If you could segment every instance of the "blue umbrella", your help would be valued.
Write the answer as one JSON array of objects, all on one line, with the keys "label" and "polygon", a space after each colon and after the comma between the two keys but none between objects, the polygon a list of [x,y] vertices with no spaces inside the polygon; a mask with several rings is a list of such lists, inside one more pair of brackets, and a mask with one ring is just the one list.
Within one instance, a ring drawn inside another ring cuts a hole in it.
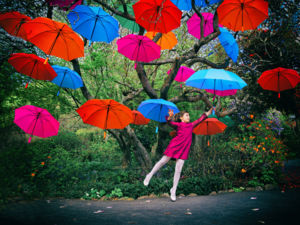
[{"label": "blue umbrella", "polygon": [[209,4],[214,4],[220,2],[222,0],[209,0]]},{"label": "blue umbrella", "polygon": [[62,87],[65,88],[69,88],[74,89],[79,88],[83,86],[83,82],[81,78],[78,73],[66,67],[63,67],[55,65],[53,66],[52,66],[57,75],[51,82],[52,82],[59,86],[59,89],[57,95],[58,96]]},{"label": "blue umbrella", "polygon": [[107,13],[100,7],[94,7],[82,5],[77,5],[67,16],[71,24],[73,30],[80,34],[84,37],[91,41],[101,42],[101,41],[109,43],[117,37],[119,36],[119,25],[118,21]]},{"label": "blue umbrella", "polygon": [[218,37],[220,42],[228,56],[235,62],[237,62],[237,60],[239,53],[239,48],[237,43],[233,36],[229,31],[224,28],[219,28],[221,33]]},{"label": "blue umbrella", "polygon": [[[192,8],[192,0],[170,0],[181,10],[191,10]],[[205,0],[195,0],[195,4],[196,6],[200,6],[204,7],[208,5],[205,2]]]}]

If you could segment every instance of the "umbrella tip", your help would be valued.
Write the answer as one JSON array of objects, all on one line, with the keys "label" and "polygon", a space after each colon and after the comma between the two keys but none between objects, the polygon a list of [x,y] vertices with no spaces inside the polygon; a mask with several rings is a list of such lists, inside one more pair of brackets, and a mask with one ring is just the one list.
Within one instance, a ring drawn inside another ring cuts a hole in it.
[{"label": "umbrella tip", "polygon": [[28,81],[25,86],[26,89],[28,86]]},{"label": "umbrella tip", "polygon": [[49,59],[48,56],[44,62],[44,64],[47,64]]},{"label": "umbrella tip", "polygon": [[106,132],[104,130],[104,140],[106,137]]},{"label": "umbrella tip", "polygon": [[57,93],[57,96],[59,96],[60,92],[59,90]]},{"label": "umbrella tip", "polygon": [[28,140],[28,143],[30,143],[32,138],[31,136]]}]

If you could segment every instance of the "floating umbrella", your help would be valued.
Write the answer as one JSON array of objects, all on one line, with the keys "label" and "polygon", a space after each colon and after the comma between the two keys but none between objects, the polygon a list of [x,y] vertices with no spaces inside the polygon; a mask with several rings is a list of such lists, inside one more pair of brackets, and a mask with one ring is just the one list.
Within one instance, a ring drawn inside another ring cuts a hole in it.
[{"label": "floating umbrella", "polygon": [[206,89],[204,90],[207,91],[207,92],[215,95],[224,97],[225,96],[235,95],[237,93],[237,89],[229,90],[225,90],[221,91],[223,90]]},{"label": "floating umbrella", "polygon": [[[201,32],[200,28],[201,20],[199,16],[195,13],[194,13],[192,17],[187,21],[188,31],[190,34],[199,39],[201,38]],[[204,37],[208,36],[209,34],[213,33],[214,30],[213,25],[213,19],[214,15],[211,13],[201,13],[204,19],[203,26]]]},{"label": "floating umbrella", "polygon": [[[192,0],[170,0],[181,10],[191,10],[192,8]],[[205,0],[195,0],[195,5],[198,6],[204,7],[208,5],[206,3]]]},{"label": "floating umbrella", "polygon": [[263,0],[224,0],[221,5],[217,8],[217,12],[219,20],[219,23],[233,31],[238,31],[251,30],[256,29],[258,25],[264,21],[268,16],[268,2]]},{"label": "floating umbrella", "polygon": [[[119,22],[122,26],[136,33],[137,32],[139,32],[139,26],[136,22],[123,17],[118,15],[115,15],[115,17]],[[134,17],[134,12],[132,6],[134,4],[127,4],[127,10],[128,14]],[[118,11],[124,12],[124,10],[123,6],[119,6],[121,7],[118,7]]]},{"label": "floating umbrella", "polygon": [[[194,70],[184,66],[181,66],[178,71],[174,79],[175,81],[180,82],[185,82],[191,75],[195,73],[195,71]],[[170,74],[171,70],[172,69],[168,70],[167,74]],[[179,86],[182,87],[182,84]]]},{"label": "floating umbrella", "polygon": [[[11,55],[11,56],[8,60],[8,61],[16,70],[18,72],[25,75],[38,80],[48,80],[50,81],[54,79],[57,75],[53,69],[48,63],[44,63],[45,59],[39,57],[33,54],[19,53],[15,53]],[[28,82],[25,87],[27,88],[28,84]]]},{"label": "floating umbrella", "polygon": [[53,6],[57,6],[61,8],[66,11],[68,10],[72,10],[73,9],[78,5],[82,4],[82,0],[76,1],[74,4],[74,0],[46,0],[49,4],[49,5]]},{"label": "floating umbrella", "polygon": [[15,110],[15,114],[14,123],[18,125],[25,133],[30,134],[30,138],[29,138],[28,142],[29,144],[33,135],[36,136],[44,138],[57,135],[59,128],[59,122],[45,109],[41,108],[31,105],[25,105]]},{"label": "floating umbrella", "polygon": [[150,119],[145,118],[139,111],[133,110],[132,109],[133,120],[132,124],[139,125],[145,125],[149,123],[150,121]]},{"label": "floating umbrella", "polygon": [[[81,107],[76,110],[82,119],[84,123],[86,123],[100,128],[105,130],[108,129],[123,129],[133,121],[132,112],[128,107],[119,103],[112,99],[98,100],[100,99],[92,99],[84,103]],[[104,138],[106,137],[106,133],[104,131]]]},{"label": "floating umbrella", "polygon": [[82,5],[78,5],[67,15],[73,30],[80,34],[84,37],[91,41],[101,42],[105,42],[109,43],[119,36],[118,29],[119,31],[119,25],[118,21],[103,10],[102,8]]},{"label": "floating umbrella", "polygon": [[[84,55],[84,42],[67,24],[59,22],[54,21],[48,18],[39,17],[24,24],[23,27],[27,33],[27,40],[35,45],[45,52],[48,55],[53,55],[61,58],[65,60],[70,61],[76,58],[83,57]],[[46,61],[49,59],[47,57]]]},{"label": "floating umbrella", "polygon": [[28,40],[26,38],[26,33],[23,28],[23,24],[31,20],[31,18],[16,11],[12,11],[14,12],[9,12],[1,14],[0,15],[0,26],[10,34],[24,39],[24,40]]},{"label": "floating umbrella", "polygon": [[291,89],[295,88],[300,81],[300,77],[297,71],[280,67],[274,69],[265,71],[262,74],[257,81],[263,89],[274,91],[278,92],[278,98],[280,98],[280,92],[284,90]]},{"label": "floating umbrella", "polygon": [[235,62],[237,62],[237,60],[239,53],[239,48],[237,43],[232,34],[229,32],[224,28],[220,28],[220,30],[221,34],[218,37],[220,42],[228,56]]},{"label": "floating umbrella", "polygon": [[142,62],[149,62],[153,60],[158,59],[160,56],[160,46],[147,37],[133,34],[130,34],[126,36],[120,39],[119,38],[117,42],[118,48],[118,52],[122,54],[131,60]]},{"label": "floating umbrella", "polygon": [[[170,32],[162,34],[161,38],[156,42],[161,48],[161,50],[170,49],[172,49],[177,43],[177,39],[174,33],[173,32]],[[146,36],[152,40],[156,36],[157,32],[148,32],[144,35]]]},{"label": "floating umbrella", "polygon": [[[212,135],[224,132],[227,126],[223,123],[217,119],[215,118],[208,118],[194,128],[192,132],[198,135]],[[208,147],[210,144],[208,140],[208,142]]]},{"label": "floating umbrella", "polygon": [[62,87],[64,88],[68,88],[75,89],[79,88],[83,86],[83,82],[81,76],[76,72],[66,67],[63,67],[55,65],[56,66],[52,66],[57,75],[57,76],[51,81],[60,87],[59,88],[57,95],[58,96]]},{"label": "floating umbrella", "polygon": [[172,30],[180,26],[182,13],[170,0],[140,0],[132,6],[135,14],[136,22],[143,27],[148,31],[154,31],[162,33],[167,33]]}]

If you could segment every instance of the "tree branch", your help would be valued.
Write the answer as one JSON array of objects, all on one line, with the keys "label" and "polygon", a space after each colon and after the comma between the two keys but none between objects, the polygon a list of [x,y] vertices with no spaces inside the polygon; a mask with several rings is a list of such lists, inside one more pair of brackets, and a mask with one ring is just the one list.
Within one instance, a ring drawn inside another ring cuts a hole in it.
[{"label": "tree branch", "polygon": [[146,75],[146,73],[143,66],[140,62],[136,62],[137,66],[136,65],[136,70],[139,78],[145,91],[149,97],[153,99],[157,99],[158,97],[157,93],[155,91],[152,87]]},{"label": "tree branch", "polygon": [[223,68],[227,68],[229,65],[230,58],[227,58],[225,62],[220,64],[216,64],[210,61],[205,58],[199,57],[195,57],[191,59],[187,61],[186,60],[186,64],[190,67],[194,64],[198,62],[203,63],[207,65],[212,67],[213,68],[221,69]]}]

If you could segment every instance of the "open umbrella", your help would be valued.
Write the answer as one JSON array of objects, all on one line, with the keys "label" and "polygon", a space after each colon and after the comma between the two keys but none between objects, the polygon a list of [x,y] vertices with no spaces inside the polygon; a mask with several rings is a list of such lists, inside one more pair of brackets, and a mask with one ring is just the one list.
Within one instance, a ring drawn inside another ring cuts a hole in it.
[{"label": "open umbrella", "polygon": [[24,39],[24,40],[28,40],[26,38],[26,33],[23,28],[23,24],[31,20],[31,18],[27,16],[16,11],[12,11],[14,12],[9,12],[1,14],[0,15],[0,26],[4,29],[10,34]]},{"label": "open umbrella", "polygon": [[[227,126],[223,123],[217,119],[215,118],[208,118],[194,128],[192,132],[198,135],[212,135],[224,132]],[[210,145],[208,140],[208,146]]]},{"label": "open umbrella", "polygon": [[[86,123],[98,127],[105,130],[108,129],[123,129],[133,121],[132,111],[126,106],[112,99],[106,99],[102,100],[98,99],[92,99],[84,103],[81,107],[76,110],[82,119],[84,123]],[[104,139],[106,135],[104,131]]]},{"label": "open umbrella", "polygon": [[218,17],[219,19],[219,23],[233,31],[238,31],[251,30],[256,29],[258,25],[264,21],[268,16],[268,2],[263,0],[224,0],[221,5],[217,8]]},{"label": "open umbrella", "polygon": [[215,118],[222,122],[223,123],[228,127],[230,127],[234,126],[235,123],[228,115],[224,117],[218,117],[215,115],[211,115],[207,117],[210,118]]},{"label": "open umbrella", "polygon": [[119,25],[118,21],[103,10],[102,8],[82,5],[78,5],[67,15],[73,30],[80,34],[84,37],[91,41],[101,42],[101,41],[109,43],[119,36]]},{"label": "open umbrella", "polygon": [[278,98],[280,98],[280,92],[284,90],[291,89],[295,88],[300,81],[300,77],[296,70],[279,67],[274,69],[264,71],[257,81],[263,89],[274,91],[278,92]]},{"label": "open umbrella", "polygon": [[[135,33],[139,32],[139,26],[136,22],[123,17],[118,15],[113,16],[118,20],[122,27],[126,28],[134,32]],[[126,7],[127,7],[127,11],[129,15],[134,16],[134,12],[132,6],[134,4],[127,4]],[[124,10],[123,6],[119,6],[121,7],[118,7],[118,11],[124,12]]]},{"label": "open umbrella", "polygon": [[132,109],[133,120],[132,124],[139,125],[145,125],[149,123],[150,121],[150,119],[145,118],[139,111],[133,110]]},{"label": "open umbrella", "polygon": [[53,66],[52,66],[57,75],[52,81],[54,83],[59,86],[59,89],[57,95],[58,96],[62,87],[64,88],[68,88],[75,89],[79,88],[83,86],[83,82],[80,75],[76,72],[66,67],[63,67],[55,65]]},{"label": "open umbrella", "polygon": [[221,33],[220,34],[218,37],[220,42],[228,56],[235,62],[237,62],[237,60],[239,53],[239,48],[237,43],[233,36],[229,31],[224,28],[219,28]]},{"label": "open umbrella", "polygon": [[204,90],[207,91],[207,92],[218,96],[223,96],[221,97],[226,96],[235,95],[237,93],[237,89],[229,90],[225,90],[221,91],[223,90],[206,89]]},{"label": "open umbrella", "polygon": [[[54,79],[57,75],[54,70],[48,63],[44,63],[45,59],[39,57],[33,54],[19,53],[13,53],[8,60],[8,61],[19,73],[23,74],[35,79],[40,80],[48,80],[50,81]],[[28,84],[28,82],[25,87],[27,88]]]},{"label": "open umbrella", "polygon": [[[201,20],[199,16],[195,13],[194,13],[192,17],[187,21],[188,31],[190,34],[199,39],[201,38],[201,32],[200,28]],[[213,24],[213,19],[214,15],[211,13],[201,13],[204,19],[203,26],[204,37],[208,36],[210,34],[214,31]]]},{"label": "open umbrella", "polygon": [[148,31],[154,31],[162,33],[167,33],[172,30],[180,26],[182,13],[170,0],[140,0],[133,5],[134,14],[136,18],[136,22],[146,29]]},{"label": "open umbrella", "polygon": [[139,35],[131,34],[117,40],[118,50],[118,52],[122,54],[131,60],[142,62],[149,62],[153,60],[158,59],[160,56],[160,50],[161,50],[160,46],[147,37]]},{"label": "open umbrella", "polygon": [[48,55],[53,55],[61,58],[68,61],[77,58],[84,56],[84,43],[82,39],[65,23],[57,22],[48,18],[39,17],[24,24],[23,27],[27,33],[27,40],[35,45],[45,52]]},{"label": "open umbrella", "polygon": [[49,5],[53,6],[57,6],[61,8],[66,11],[68,10],[72,10],[74,8],[78,5],[82,4],[82,0],[75,1],[73,0],[46,0],[49,4]]},{"label": "open umbrella", "polygon": [[[192,0],[170,0],[181,10],[191,10],[192,8]],[[208,5],[206,3],[205,0],[195,0],[195,5],[198,6],[204,7]]]},{"label": "open umbrella", "polygon": [[45,109],[41,108],[31,105],[25,105],[15,110],[15,114],[14,123],[18,125],[25,133],[30,134],[30,138],[29,138],[28,142],[29,144],[33,135],[36,136],[44,138],[57,135],[59,128],[59,122]]},{"label": "open umbrella", "polygon": [[[195,71],[194,70],[184,66],[181,66],[178,71],[174,79],[175,81],[180,82],[185,82],[191,75],[195,73]],[[167,74],[170,74],[171,70],[172,69],[168,70]],[[182,85],[181,86],[182,88]]]},{"label": "open umbrella", "polygon": [[[162,34],[161,38],[156,42],[161,48],[161,50],[170,49],[172,49],[177,43],[177,39],[174,33],[170,31],[170,32]],[[148,32],[144,35],[150,38],[152,41],[155,36],[156,36],[157,32]]]}]

